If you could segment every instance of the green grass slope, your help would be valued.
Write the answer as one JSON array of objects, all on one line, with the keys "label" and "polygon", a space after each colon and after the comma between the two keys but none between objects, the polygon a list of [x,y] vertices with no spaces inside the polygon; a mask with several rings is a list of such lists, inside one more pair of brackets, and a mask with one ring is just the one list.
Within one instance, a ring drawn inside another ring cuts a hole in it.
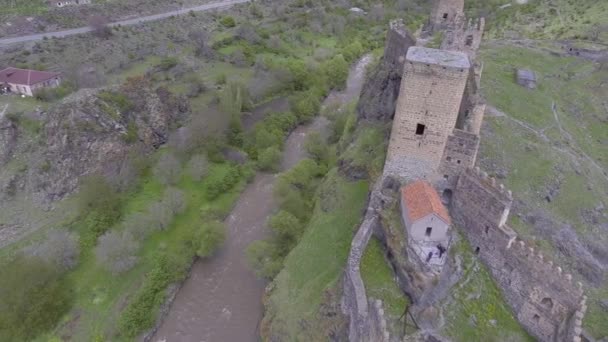
[{"label": "green grass slope", "polygon": [[[490,43],[482,48],[479,55],[484,63],[482,90],[489,104],[504,112],[505,116],[486,116],[478,161],[489,172],[504,173],[505,179],[500,181],[513,190],[515,197],[526,204],[516,211],[528,212],[537,211],[545,212],[558,221],[571,225],[577,233],[579,239],[584,246],[592,245],[605,246],[608,241],[605,235],[599,227],[608,223],[608,219],[599,214],[596,208],[601,208],[608,197],[608,147],[608,123],[605,102],[608,92],[605,82],[608,77],[608,71],[589,61],[557,56],[543,49],[534,49],[503,44],[499,45]],[[607,313],[597,302],[608,294],[608,287],[604,281],[603,285],[586,283],[586,291],[590,299],[589,310],[584,320],[584,328],[597,337],[608,336]],[[537,246],[570,269],[577,269],[579,260],[574,260],[555,247],[551,236],[540,236],[536,229],[517,216],[515,211],[511,216],[511,225],[525,238],[536,242]],[[540,85],[534,90],[528,90],[516,84],[514,74],[516,68],[526,68],[536,71]],[[550,192],[552,196],[548,202],[546,197]]]},{"label": "green grass slope", "polygon": [[334,169],[329,173],[321,187],[326,198],[319,198],[318,201],[331,201],[334,209],[325,213],[318,203],[306,232],[299,243],[286,259],[284,268],[275,279],[273,289],[267,300],[267,319],[271,319],[273,323],[267,328],[270,336],[280,336],[282,340],[295,341],[317,341],[327,339],[322,328],[324,318],[320,315],[319,310],[324,301],[324,295],[339,283],[349,250],[353,233],[361,218],[361,213],[368,194],[368,185],[366,181],[349,182],[341,178]]}]

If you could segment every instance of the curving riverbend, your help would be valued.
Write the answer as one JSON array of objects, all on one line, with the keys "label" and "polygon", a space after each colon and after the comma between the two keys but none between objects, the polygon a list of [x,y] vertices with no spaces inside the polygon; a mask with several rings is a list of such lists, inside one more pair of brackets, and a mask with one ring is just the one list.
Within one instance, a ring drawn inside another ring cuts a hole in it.
[{"label": "curving riverbend", "polygon": [[[227,239],[225,244],[216,255],[208,260],[197,261],[193,266],[190,276],[183,285],[172,304],[169,312],[154,336],[153,341],[170,342],[259,341],[258,326],[263,314],[263,306],[261,301],[266,283],[262,280],[257,278],[249,266],[245,256],[245,249],[252,242],[263,238],[267,235],[266,221],[276,208],[272,193],[276,175],[259,173],[251,184],[245,189],[225,223],[227,228]],[[304,143],[308,134],[315,131],[323,131],[329,123],[326,118],[319,116],[309,124],[299,127],[290,134],[286,141],[281,169],[286,170],[292,167],[300,160],[306,157]],[[364,81],[366,68],[373,59],[369,54],[362,57],[350,70],[346,90],[333,92],[326,98],[323,105],[344,105],[358,97]]]}]

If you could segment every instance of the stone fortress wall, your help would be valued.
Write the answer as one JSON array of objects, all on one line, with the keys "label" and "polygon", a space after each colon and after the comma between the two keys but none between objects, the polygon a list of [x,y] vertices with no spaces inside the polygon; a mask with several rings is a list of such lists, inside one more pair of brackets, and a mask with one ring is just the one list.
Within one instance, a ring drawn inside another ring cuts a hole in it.
[{"label": "stone fortress wall", "polygon": [[[390,24],[384,58],[403,72],[384,172],[374,187],[364,221],[353,241],[344,278],[343,312],[350,317],[349,341],[387,341],[395,338],[388,335],[385,319],[379,319],[376,301],[367,299],[359,270],[361,257],[374,230],[381,228],[379,213],[390,199],[382,193],[382,183],[390,177],[404,182],[425,178],[430,181],[451,205],[450,212],[455,222],[489,270],[521,325],[541,342],[581,341],[582,323],[587,306],[581,282],[573,283],[572,277],[524,241],[506,224],[513,200],[512,193],[480,170],[474,167],[479,146],[481,129],[486,105],[479,92],[483,65],[476,61],[476,52],[481,42],[485,23],[483,19],[465,21],[463,13],[464,0],[437,0],[428,27],[432,30],[441,29],[445,34],[442,49],[459,52],[467,56],[470,64],[465,70],[437,61],[429,61],[409,54],[411,40],[402,23]],[[418,122],[425,124],[425,135],[417,136],[416,130]],[[403,60],[404,48],[395,46],[407,40],[408,56]],[[453,20],[443,20],[446,12]]]},{"label": "stone fortress wall", "polygon": [[497,185],[496,180],[476,168],[465,171],[459,178],[452,203],[451,214],[454,221],[468,239],[476,253],[488,268],[518,320],[526,330],[541,341],[580,341],[582,319],[586,310],[586,298],[583,294],[582,283],[574,283],[570,274],[565,274],[562,269],[526,243],[519,239],[515,231],[506,225],[513,199],[511,191],[505,189],[502,184]]}]

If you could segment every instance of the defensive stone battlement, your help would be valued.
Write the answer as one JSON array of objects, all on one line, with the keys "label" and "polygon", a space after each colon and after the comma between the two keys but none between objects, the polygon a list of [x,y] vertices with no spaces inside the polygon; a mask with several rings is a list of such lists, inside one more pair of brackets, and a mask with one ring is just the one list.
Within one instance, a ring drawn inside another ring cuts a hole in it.
[{"label": "defensive stone battlement", "polygon": [[531,244],[518,239],[516,232],[506,224],[513,197],[512,192],[478,168],[466,170],[460,177],[454,194],[451,211],[452,218],[471,243],[476,253],[486,265],[501,289],[506,302],[510,305],[521,324],[540,341],[575,341],[580,334],[580,326],[586,307],[582,284],[574,281],[572,275],[564,271],[552,261],[547,258]]},{"label": "defensive stone battlement", "polygon": [[454,21],[453,25],[448,26],[444,33],[444,38],[441,45],[441,49],[466,52],[473,61],[481,43],[485,27],[485,19],[483,18],[468,19],[468,22],[464,15],[460,15]]}]

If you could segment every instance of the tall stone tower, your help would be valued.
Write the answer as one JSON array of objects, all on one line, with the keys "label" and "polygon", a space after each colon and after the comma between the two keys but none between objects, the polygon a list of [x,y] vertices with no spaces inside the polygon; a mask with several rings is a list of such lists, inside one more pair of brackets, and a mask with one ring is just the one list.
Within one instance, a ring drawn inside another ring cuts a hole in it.
[{"label": "tall stone tower", "polygon": [[452,133],[455,127],[467,79],[469,75],[470,63],[467,55],[461,52],[440,50],[421,47],[410,47],[407,54],[404,69],[387,155],[385,171],[409,179],[427,178],[436,173],[442,158],[447,140]]},{"label": "tall stone tower", "polygon": [[464,15],[464,0],[435,0],[431,14],[430,20],[430,24],[433,30],[444,28],[455,22],[457,18]]}]

